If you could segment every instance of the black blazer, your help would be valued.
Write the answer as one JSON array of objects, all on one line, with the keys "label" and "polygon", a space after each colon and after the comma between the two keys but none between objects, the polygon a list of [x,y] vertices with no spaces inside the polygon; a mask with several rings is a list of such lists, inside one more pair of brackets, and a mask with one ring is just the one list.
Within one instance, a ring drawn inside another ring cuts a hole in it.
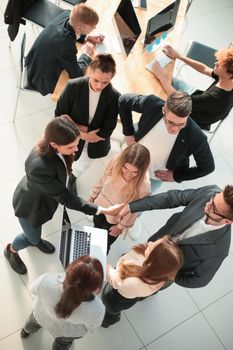
[{"label": "black blazer", "polygon": [[[97,135],[106,139],[95,143],[88,143],[88,156],[91,158],[98,158],[106,156],[110,149],[110,137],[116,126],[118,113],[118,101],[120,94],[117,90],[113,88],[111,84],[104,88],[101,93],[94,117],[90,124],[88,123],[89,115],[89,78],[86,77],[70,80],[59,99],[56,106],[55,115],[59,116],[63,114],[68,114],[77,124],[81,124],[87,126],[89,131],[101,128],[97,134]],[[85,143],[82,139],[79,144],[79,149],[77,155],[77,159],[80,156]]]},{"label": "black blazer", "polygon": [[[198,125],[189,117],[186,127],[180,130],[170,154],[166,165],[167,169],[172,170],[176,182],[195,179],[207,175],[215,170],[214,160],[206,137]],[[158,122],[163,117],[162,108],[164,101],[153,95],[145,96],[133,94],[125,94],[120,97],[119,102],[119,111],[121,120],[123,127],[123,132],[125,136],[134,135],[137,142],[141,140]],[[132,111],[142,113],[138,125],[138,129],[136,132],[133,124]],[[189,167],[189,158],[192,154],[194,158],[197,166]]]},{"label": "black blazer", "polygon": [[[182,250],[184,257],[184,263],[175,280],[176,283],[184,287],[193,288],[198,288],[207,285],[213,277],[219,268],[225,258],[229,253],[231,237],[231,225],[226,225],[220,229],[216,226],[215,230],[202,233],[192,237],[178,241],[178,245]],[[140,211],[144,211],[156,209],[162,209],[175,208],[181,206],[185,206],[184,210],[173,215],[161,229],[149,238],[149,241],[154,241],[168,234],[174,237],[182,233],[196,221],[204,216],[204,210],[206,203],[217,193],[222,191],[219,187],[213,185],[203,187],[195,190],[191,189],[182,191],[178,190],[171,190],[165,193],[161,193],[153,196],[149,196],[137,201],[130,203],[130,209],[132,213]]]},{"label": "black blazer", "polygon": [[[36,40],[29,52],[25,60],[25,64],[27,67],[28,80],[32,86],[43,95],[53,92],[62,70],[66,70],[70,78],[81,77],[84,73],[85,67],[91,62],[91,58],[83,53],[77,61],[76,35],[73,29],[68,23],[69,19],[70,11],[66,10],[58,16],[45,28],[43,30]],[[83,42],[85,36],[81,36],[79,41]]]},{"label": "black blazer", "polygon": [[68,208],[80,211],[86,214],[93,215],[96,213],[97,209],[96,205],[88,203],[81,198],[73,195],[66,187],[66,169],[62,160],[55,152],[52,156],[48,158],[37,155],[34,148],[26,159],[25,166],[26,174],[19,183],[13,195],[13,205],[16,217],[26,218],[30,221],[33,227],[38,227],[40,226],[52,218],[60,202]]}]

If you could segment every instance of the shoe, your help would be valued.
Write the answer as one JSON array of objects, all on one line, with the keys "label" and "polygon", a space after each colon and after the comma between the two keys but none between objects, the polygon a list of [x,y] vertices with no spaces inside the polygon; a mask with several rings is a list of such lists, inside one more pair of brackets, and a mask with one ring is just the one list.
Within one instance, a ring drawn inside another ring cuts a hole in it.
[{"label": "shoe", "polygon": [[27,269],[25,265],[19,256],[18,253],[14,253],[10,251],[10,244],[8,244],[6,248],[4,250],[4,255],[10,264],[12,269],[19,274],[23,275],[27,273]]},{"label": "shoe", "polygon": [[32,245],[36,247],[43,252],[47,254],[51,254],[55,252],[55,248],[53,244],[46,240],[40,239],[39,243],[35,245]]},{"label": "shoe", "polygon": [[77,178],[71,173],[69,176],[67,187],[70,192],[74,195],[76,196],[79,194],[77,193],[76,180]]},{"label": "shoe", "polygon": [[21,332],[20,333],[20,337],[22,338],[26,338],[31,334],[28,333],[22,328]]}]

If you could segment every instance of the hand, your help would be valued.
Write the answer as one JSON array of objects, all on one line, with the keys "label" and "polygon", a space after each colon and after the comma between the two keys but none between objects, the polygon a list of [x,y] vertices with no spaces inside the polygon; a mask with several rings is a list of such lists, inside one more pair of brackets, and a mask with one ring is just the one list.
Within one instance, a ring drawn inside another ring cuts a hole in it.
[{"label": "hand", "polygon": [[174,59],[178,58],[179,59],[181,58],[181,54],[180,56],[179,52],[172,48],[172,46],[168,45],[164,45],[164,48],[163,46],[162,50],[169,58]]},{"label": "hand", "polygon": [[77,126],[80,132],[87,133],[88,131],[88,127],[84,125],[80,124],[77,124]]},{"label": "hand", "polygon": [[129,204],[125,204],[119,213],[119,216],[123,217],[129,213],[131,212],[130,209]]},{"label": "hand", "polygon": [[135,138],[135,136],[133,135],[129,135],[131,136],[126,136],[125,138],[127,145],[128,146],[133,144],[136,143]]},{"label": "hand", "polygon": [[112,206],[111,206],[108,208],[104,208],[101,210],[101,214],[109,215],[113,216],[117,216],[125,204],[123,203],[119,204],[116,204]]},{"label": "hand", "polygon": [[114,237],[115,237],[119,236],[122,232],[122,229],[119,229],[117,225],[114,225],[110,227],[109,234],[110,235]]},{"label": "hand", "polygon": [[105,37],[104,35],[100,34],[95,34],[91,35],[87,35],[86,37],[86,41],[91,43],[95,45],[96,44],[101,44],[103,41]]},{"label": "hand", "polygon": [[155,176],[162,181],[169,182],[173,182],[175,181],[173,175],[173,171],[169,170],[159,170],[154,172]]},{"label": "hand", "polygon": [[160,80],[164,78],[165,76],[164,71],[159,62],[158,61],[154,61],[153,65],[152,66],[153,74]]},{"label": "hand", "polygon": [[95,129],[97,130],[93,130],[87,133],[87,141],[91,143],[94,143],[100,141],[105,140],[105,138],[103,138],[97,135],[97,131],[98,133],[100,129]]},{"label": "hand", "polygon": [[82,52],[86,54],[91,57],[94,55],[94,50],[95,46],[91,43],[90,42],[86,42],[82,47]]},{"label": "hand", "polygon": [[88,202],[93,203],[94,203],[94,198],[89,196],[88,198]]}]

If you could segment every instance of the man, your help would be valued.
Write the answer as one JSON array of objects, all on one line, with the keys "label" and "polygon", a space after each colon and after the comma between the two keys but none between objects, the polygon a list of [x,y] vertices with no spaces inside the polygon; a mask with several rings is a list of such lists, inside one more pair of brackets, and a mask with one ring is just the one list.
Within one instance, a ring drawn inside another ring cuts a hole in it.
[{"label": "man", "polygon": [[[72,11],[65,11],[54,19],[54,21],[45,28],[38,37],[26,58],[25,63],[27,70],[27,75],[29,83],[38,91],[43,95],[53,92],[62,70],[66,70],[70,78],[76,78],[84,75],[86,66],[91,62],[91,57],[93,54],[94,47],[93,43],[102,42],[103,38],[101,35],[93,36],[88,35],[95,27],[98,22],[98,16],[95,10],[84,4],[80,4],[73,7]],[[77,61],[77,55],[76,41],[83,43],[85,39],[87,41],[82,48],[83,53]]]},{"label": "man", "polygon": [[192,111],[191,116],[202,129],[210,130],[210,125],[226,117],[233,105],[233,47],[224,50],[218,51],[215,54],[217,61],[213,69],[202,63],[191,59],[182,55],[167,44],[164,48],[164,52],[170,59],[179,59],[194,69],[198,72],[208,76],[214,78],[214,81],[206,91],[197,90],[194,88],[189,86],[187,83],[177,79],[173,79],[172,86],[169,82],[164,71],[157,61],[153,66],[153,70],[154,74],[159,80],[165,91],[169,94],[176,90],[182,90],[191,93],[192,103]]},{"label": "man", "polygon": [[198,189],[188,189],[183,191],[177,190],[171,190],[165,193],[161,193],[153,196],[149,196],[129,204],[119,214],[125,216],[129,212],[134,213],[140,211],[159,209],[175,208],[181,206],[185,206],[183,211],[173,214],[164,226],[157,232],[149,238],[149,241],[154,241],[168,234],[172,236],[182,250],[184,257],[184,263],[176,278],[175,282],[181,286],[191,288],[196,288],[206,286],[216,273],[229,251],[231,236],[231,225],[233,221],[233,186],[227,185],[222,192],[216,185],[202,187]]},{"label": "man", "polygon": [[[123,132],[126,137],[126,141],[128,145],[135,142],[139,142],[149,149],[151,156],[149,171],[152,184],[152,192],[159,184],[157,180],[169,182],[180,182],[195,179],[206,175],[210,173],[214,170],[214,161],[206,137],[197,124],[189,117],[192,107],[192,102],[190,97],[186,92],[174,91],[165,102],[159,98],[153,95],[146,96],[131,94],[122,95],[119,100],[119,111],[123,127]],[[136,130],[133,124],[132,115],[132,111],[142,113]],[[193,156],[197,166],[189,166],[189,156]]]}]

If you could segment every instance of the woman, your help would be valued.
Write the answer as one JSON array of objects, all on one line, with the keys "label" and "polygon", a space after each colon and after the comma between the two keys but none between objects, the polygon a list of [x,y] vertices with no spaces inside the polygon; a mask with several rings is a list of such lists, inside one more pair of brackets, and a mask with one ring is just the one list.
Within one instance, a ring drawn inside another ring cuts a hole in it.
[{"label": "woman", "polygon": [[[103,175],[93,187],[88,200],[96,204],[106,207],[108,207],[114,204],[133,201],[149,195],[150,191],[150,179],[147,171],[150,161],[150,154],[147,148],[141,144],[135,143],[135,144],[128,146],[121,154],[114,157],[110,162],[106,168]],[[95,227],[107,229],[108,231],[108,246],[107,251],[109,251],[110,247],[120,234],[123,232],[127,233],[128,229],[133,226],[135,220],[136,220],[138,213],[134,214],[130,213],[123,217],[117,216],[114,217],[109,215],[105,217],[104,215],[94,216],[94,223]]]},{"label": "woman", "polygon": [[74,339],[83,337],[87,332],[100,326],[104,316],[105,309],[100,299],[95,295],[101,291],[103,280],[103,269],[99,260],[87,256],[83,256],[71,263],[67,268],[66,273],[54,274],[43,274],[35,281],[31,287],[32,293],[36,295],[36,300],[34,304],[32,313],[28,318],[21,332],[21,337],[26,338],[31,334],[36,332],[42,327],[48,330],[51,335],[55,338],[52,349],[55,350],[65,350],[70,348]]},{"label": "woman", "polygon": [[157,241],[134,246],[132,250],[120,258],[115,269],[108,265],[107,282],[103,290],[102,299],[106,308],[106,312],[102,326],[106,328],[120,320],[121,311],[130,308],[138,301],[153,294],[166,284],[174,280],[177,273],[182,266],[183,262],[183,257],[182,252],[169,236],[165,236]]},{"label": "woman", "polygon": [[[80,135],[77,127],[68,116],[62,116],[51,121],[47,126],[43,137],[32,150],[25,162],[26,175],[20,181],[13,195],[13,205],[15,213],[19,220],[23,233],[16,236],[12,243],[7,245],[4,251],[4,254],[14,271],[20,274],[26,274],[27,270],[25,265],[19,256],[18,251],[32,245],[40,249],[42,252],[50,254],[55,251],[54,246],[48,241],[41,239],[41,235],[42,225],[53,217],[59,203],[69,208],[91,215],[96,214],[98,210],[97,206],[86,202],[81,198],[70,193],[66,187],[67,177],[71,172],[71,168],[73,159],[73,153],[77,151]],[[104,213],[108,213],[109,209],[103,209],[99,212]]]},{"label": "woman", "polygon": [[68,83],[57,103],[55,114],[57,116],[64,114],[68,114],[77,125],[81,133],[80,137],[81,139],[78,152],[76,154],[76,160],[81,157],[73,170],[73,174],[70,177],[68,187],[76,194],[76,178],[88,168],[91,163],[91,159],[100,158],[106,156],[110,149],[110,137],[116,126],[118,111],[118,104],[119,92],[112,87],[111,81],[116,72],[116,65],[113,57],[109,54],[97,54],[94,58],[87,70],[87,76],[71,80]]}]

